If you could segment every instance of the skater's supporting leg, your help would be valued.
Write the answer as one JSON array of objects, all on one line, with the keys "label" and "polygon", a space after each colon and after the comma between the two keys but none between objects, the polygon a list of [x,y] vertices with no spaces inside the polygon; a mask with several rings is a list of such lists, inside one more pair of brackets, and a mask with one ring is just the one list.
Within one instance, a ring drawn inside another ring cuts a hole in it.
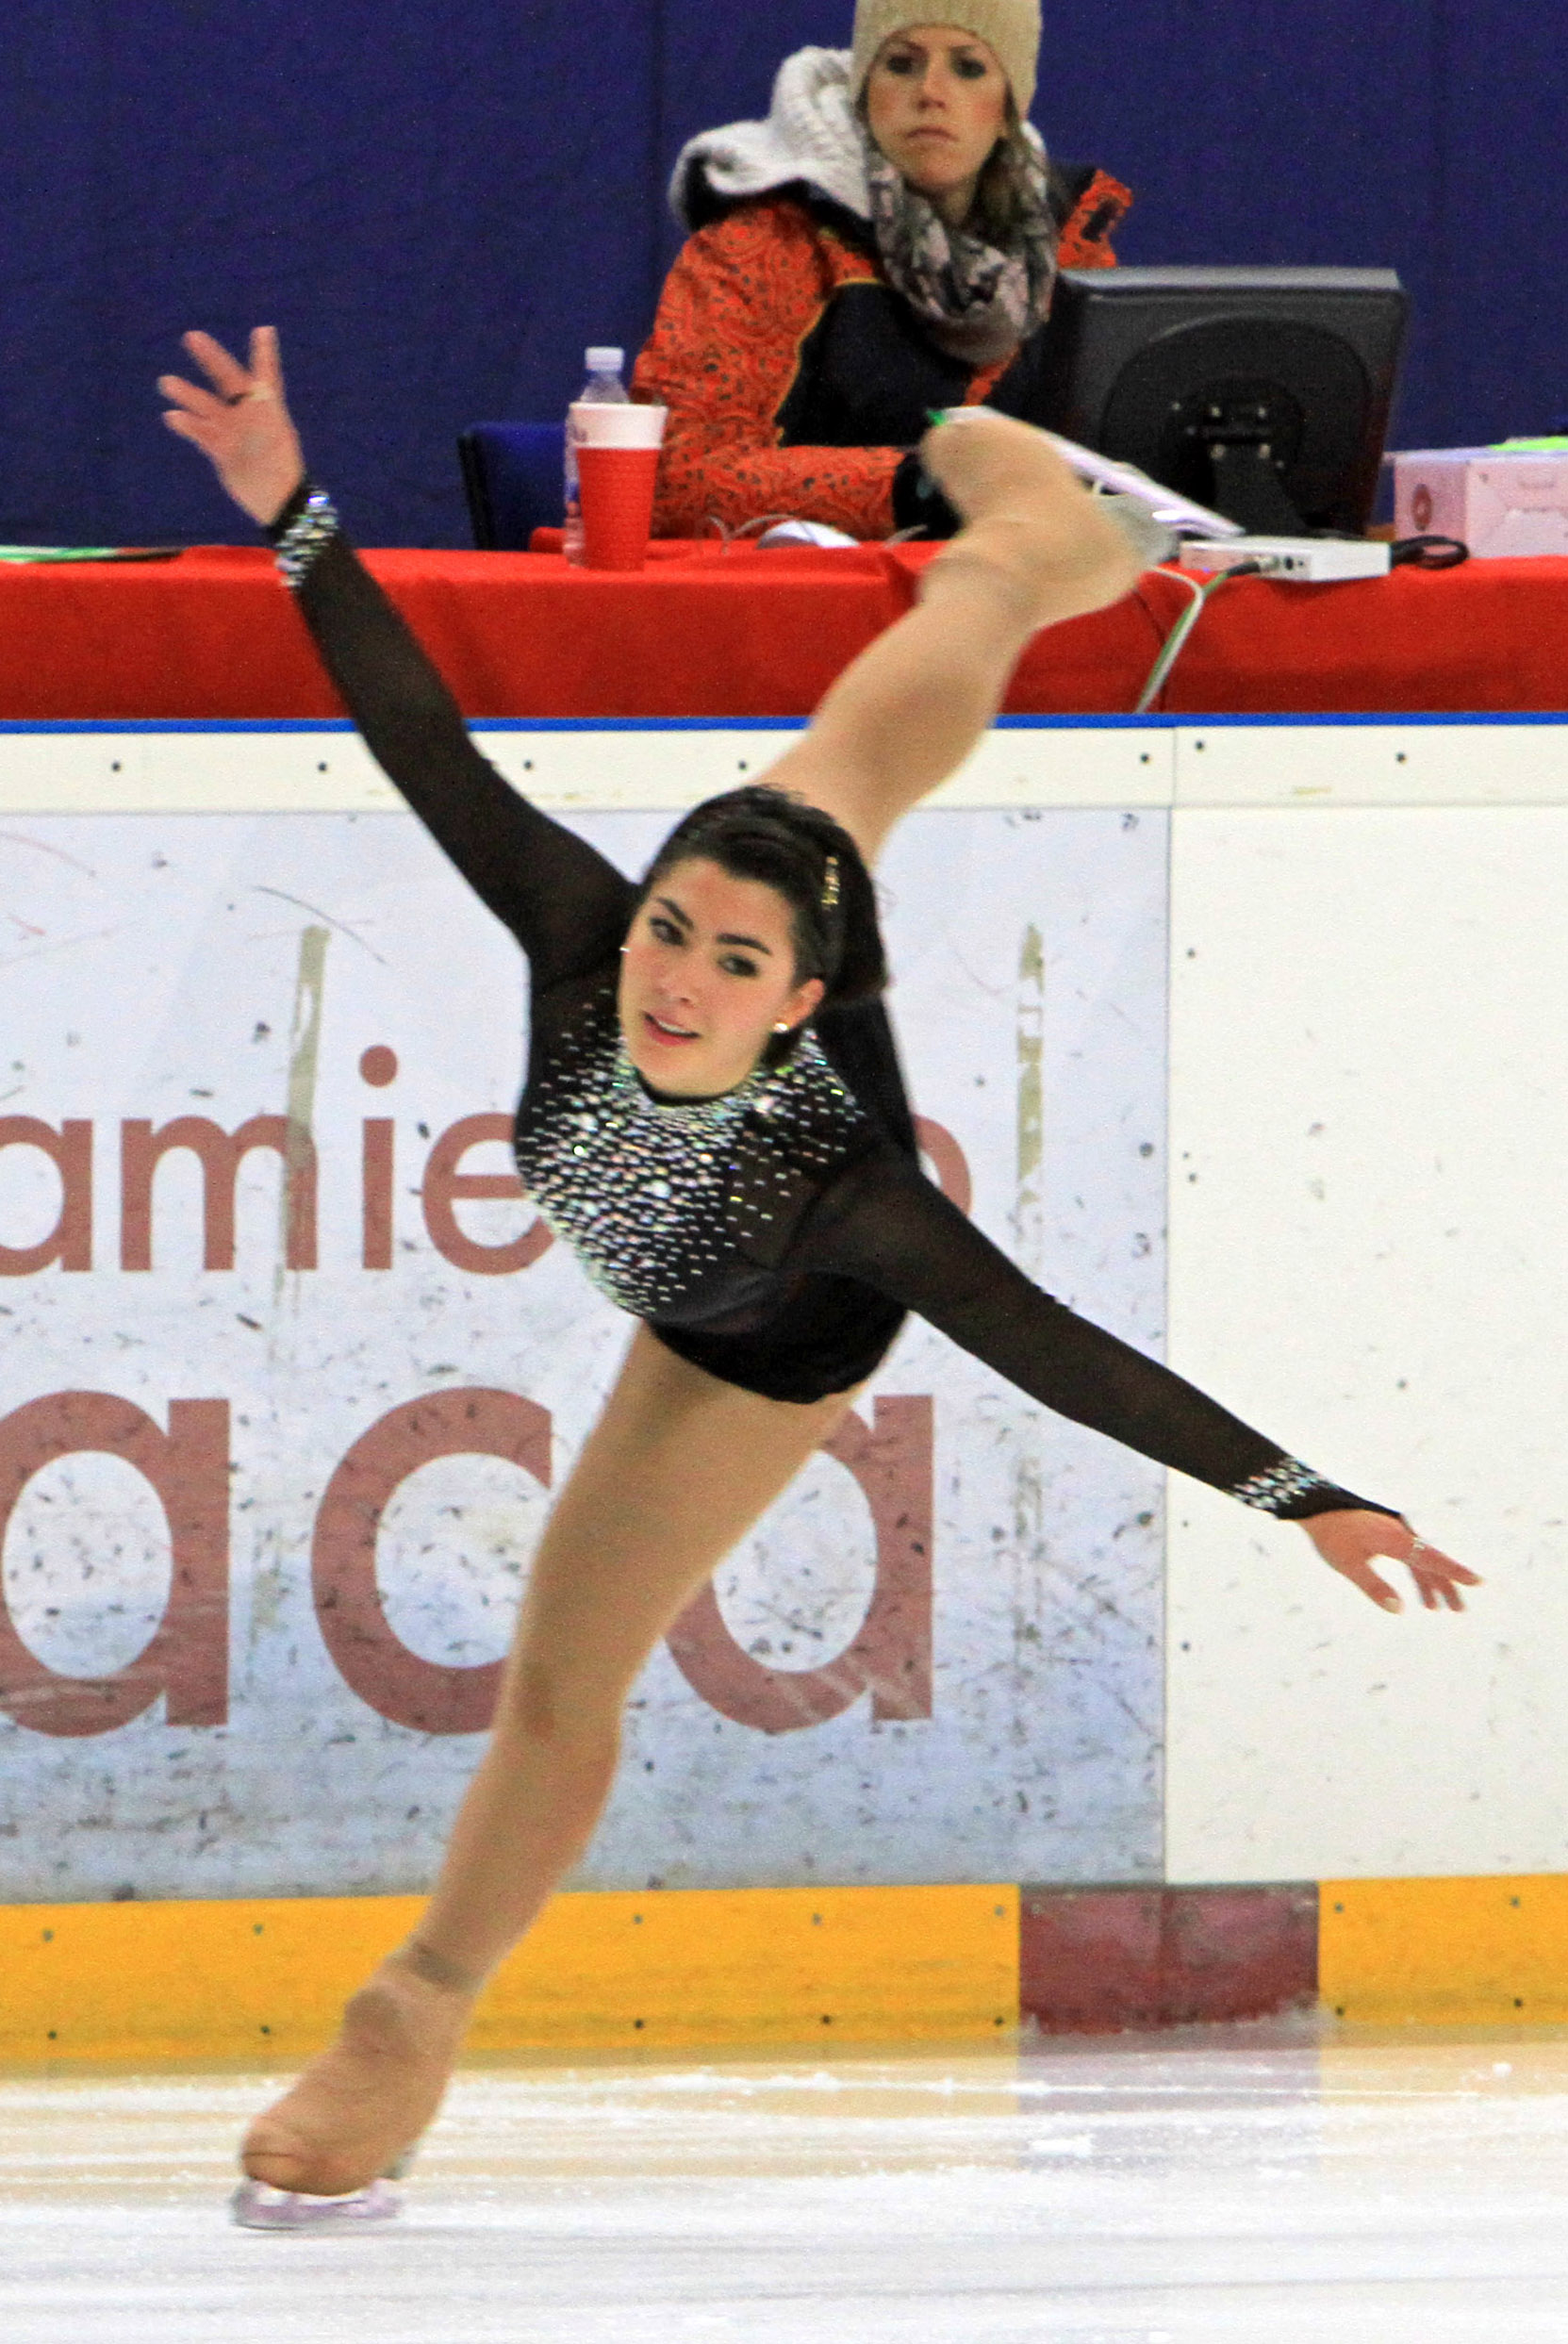
[{"label": "skater's supporting leg", "polygon": [[410,1944],[388,1960],[350,2006],[340,2039],[251,2131],[242,2160],[251,2176],[284,2188],[331,2195],[357,2188],[388,2166],[431,2120],[482,1980],[521,1935],[586,1843],[614,1777],[623,1701],[651,1651],[687,1601],[846,1413],[850,1395],[802,1407],[768,1400],[706,1376],[638,1329],[616,1388],[558,1502],[538,1550],[488,1749],[465,1800],[432,1902]]},{"label": "skater's supporting leg", "polygon": [[1037,629],[1110,604],[1130,592],[1142,566],[1126,535],[1077,481],[1043,435],[1010,419],[978,411],[931,432],[921,453],[968,523],[924,573],[921,602],[860,654],[825,696],[803,740],[770,769],[767,779],[834,813],[871,861],[899,818],[962,763],[997,715],[1020,652]]},{"label": "skater's supporting leg", "polygon": [[537,1555],[489,1751],[463,1808],[418,1942],[476,1977],[487,1972],[531,1923],[555,1881],[585,1847],[614,1775],[623,1702],[648,1657],[678,1613],[848,1412],[849,1394],[806,1406],[769,1400],[707,1376],[638,1329],[621,1377],[562,1494]]}]

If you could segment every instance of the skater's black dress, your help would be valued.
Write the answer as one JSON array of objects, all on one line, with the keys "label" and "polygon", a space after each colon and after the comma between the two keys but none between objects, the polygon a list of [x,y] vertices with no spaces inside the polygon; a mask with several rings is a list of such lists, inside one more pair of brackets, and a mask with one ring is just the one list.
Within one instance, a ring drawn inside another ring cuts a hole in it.
[{"label": "skater's black dress", "polygon": [[539,1212],[607,1297],[648,1323],[663,1344],[720,1379],[781,1401],[805,1403],[853,1387],[873,1371],[911,1310],[1046,1406],[1276,1516],[1297,1519],[1370,1503],[1326,1480],[1180,1378],[1041,1292],[922,1175],[891,1032],[881,1002],[819,1014],[783,1066],[760,1068],[735,1090],[711,1100],[675,1101],[652,1094],[626,1058],[617,1016],[618,963],[637,892],[597,850],[523,800],[474,748],[454,701],[403,620],[349,545],[322,491],[301,487],[270,534],[322,661],[376,760],[470,884],[524,949],[531,969],[530,1052],[515,1132],[519,1172]]}]

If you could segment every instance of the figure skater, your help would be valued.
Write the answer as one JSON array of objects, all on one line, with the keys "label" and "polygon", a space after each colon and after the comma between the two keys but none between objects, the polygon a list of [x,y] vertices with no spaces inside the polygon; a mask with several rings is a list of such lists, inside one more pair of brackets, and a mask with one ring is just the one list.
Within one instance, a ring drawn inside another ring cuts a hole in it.
[{"label": "figure skater", "polygon": [[854,660],[764,785],[717,796],[678,821],[639,885],[520,797],[474,749],[454,699],[344,536],[328,495],[309,478],[287,407],[274,332],[257,329],[243,365],[207,335],[185,342],[210,388],[165,375],[166,423],[209,456],[227,493],[264,529],[322,659],[377,760],[464,877],[523,947],[531,967],[530,1063],[516,1126],[516,1162],[538,1210],[603,1293],[637,1321],[614,1389],[554,1507],[536,1559],[486,1754],[462,1806],[430,1905],[414,1932],[349,2002],[338,2039],[249,2131],[241,2161],[254,2185],[340,2201],[395,2169],[435,2115],[478,1992],[586,1845],[613,1780],[623,1701],[664,1631],[837,1425],[913,1311],[1045,1405],[1305,1530],[1324,1560],[1387,1610],[1401,1607],[1377,1559],[1408,1565],[1425,1606],[1458,1610],[1476,1576],[1425,1543],[1398,1514],[1331,1483],[1194,1388],[1040,1291],[923,1176],[882,995],[886,974],[869,869],[894,823],[959,765],[997,713],[1016,657],[1036,629],[1116,603],[1142,568],[1129,539],[1031,427],[980,409],[932,429],[922,456],[966,525],[923,574],[919,603]]}]

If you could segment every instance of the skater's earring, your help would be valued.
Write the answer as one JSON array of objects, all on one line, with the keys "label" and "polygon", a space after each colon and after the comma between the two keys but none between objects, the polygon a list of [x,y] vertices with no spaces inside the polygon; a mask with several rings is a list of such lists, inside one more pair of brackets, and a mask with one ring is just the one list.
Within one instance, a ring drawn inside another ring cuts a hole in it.
[{"label": "skater's earring", "polygon": [[773,1028],[774,1033],[782,1035],[792,1030],[788,1021],[777,1021]]}]

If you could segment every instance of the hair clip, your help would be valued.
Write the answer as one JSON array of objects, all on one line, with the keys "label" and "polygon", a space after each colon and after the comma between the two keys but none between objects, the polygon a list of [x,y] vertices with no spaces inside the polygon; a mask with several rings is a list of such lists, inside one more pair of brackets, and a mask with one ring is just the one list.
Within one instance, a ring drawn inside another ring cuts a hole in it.
[{"label": "hair clip", "polygon": [[840,893],[839,868],[838,857],[831,854],[826,857],[823,887],[820,896],[820,907],[825,910],[832,910],[837,906]]}]

